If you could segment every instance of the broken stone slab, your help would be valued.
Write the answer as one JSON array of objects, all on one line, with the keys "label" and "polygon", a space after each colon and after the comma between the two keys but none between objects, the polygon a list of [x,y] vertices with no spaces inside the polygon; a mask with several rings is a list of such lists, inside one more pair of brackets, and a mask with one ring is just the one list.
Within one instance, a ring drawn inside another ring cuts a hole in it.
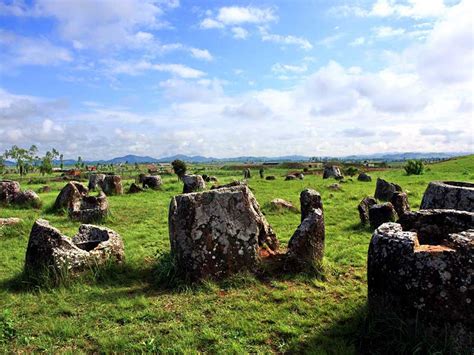
[{"label": "broken stone slab", "polygon": [[147,175],[149,176],[144,176],[141,180],[143,188],[147,187],[156,190],[160,188],[162,184],[162,181],[161,176],[157,175]]},{"label": "broken stone slab", "polygon": [[285,176],[285,181],[294,180],[298,179],[297,178],[295,175],[291,174]]},{"label": "broken stone slab", "polygon": [[401,187],[397,184],[391,183],[379,178],[377,178],[376,188],[374,196],[377,199],[383,201],[390,201],[394,193],[398,191],[399,192],[403,192]]},{"label": "broken stone slab", "polygon": [[0,218],[0,227],[3,226],[9,226],[18,224],[22,222],[22,219],[13,217],[8,217],[10,218]]},{"label": "broken stone slab", "polygon": [[323,206],[322,201],[320,194],[316,191],[312,189],[304,189],[300,194],[301,216],[301,222],[308,216],[313,209],[319,209],[323,210]]},{"label": "broken stone slab", "polygon": [[105,174],[92,174],[89,176],[88,189],[91,190],[95,190],[99,187],[102,187],[103,182],[106,176]]},{"label": "broken stone slab", "polygon": [[364,225],[369,223],[369,208],[377,204],[377,200],[373,197],[367,196],[359,203],[358,208],[359,215],[361,223],[361,224],[365,224]]},{"label": "broken stone slab", "polygon": [[171,199],[169,214],[169,229],[171,252],[178,268],[188,279],[195,280],[206,278],[221,278],[245,270],[255,271],[261,264],[261,253],[276,253],[279,244],[275,234],[262,213],[254,196],[246,185],[215,189],[210,191],[178,195]]},{"label": "broken stone slab", "polygon": [[14,204],[21,206],[28,206],[32,207],[37,208],[41,207],[41,200],[40,198],[34,191],[30,190],[26,190],[24,191],[20,191],[15,197],[13,201]]},{"label": "broken stone slab", "polygon": [[417,231],[418,238],[422,244],[431,244],[440,243],[445,239],[448,234],[457,233],[474,228],[474,212],[461,211],[457,210],[432,209],[404,213],[398,221],[404,230],[413,230]]},{"label": "broken stone slab", "polygon": [[338,166],[330,165],[328,165],[324,167],[323,175],[323,179],[326,179],[332,177],[336,179],[342,179],[343,177],[343,176]]},{"label": "broken stone slab", "polygon": [[450,233],[434,240],[420,237],[417,227],[409,231],[397,223],[385,223],[376,229],[371,239],[368,254],[368,291],[369,311],[374,312],[383,312],[390,309],[410,319],[425,319],[445,326],[448,321],[472,326],[474,319],[474,314],[472,310],[472,302],[474,295],[472,284],[474,237],[474,230],[470,229],[457,233]]},{"label": "broken stone slab", "polygon": [[367,182],[371,182],[372,180],[371,176],[364,172],[363,172],[359,174],[357,179],[359,180],[357,181]]},{"label": "broken stone slab", "polygon": [[20,192],[21,190],[20,185],[18,182],[10,180],[2,180],[4,181],[0,181],[0,203],[8,204],[12,203],[15,198]]},{"label": "broken stone slab", "polygon": [[270,204],[271,208],[275,210],[287,210],[295,212],[297,211],[297,208],[290,202],[280,198],[276,198],[272,200],[271,199]]},{"label": "broken stone slab", "polygon": [[387,203],[376,204],[369,207],[369,221],[372,228],[376,228],[384,223],[389,222],[395,222],[397,219],[397,215],[395,210],[393,206],[390,202],[385,202]]},{"label": "broken stone slab", "polygon": [[81,196],[81,198],[75,199],[71,201],[68,207],[68,211],[69,217],[73,220],[80,221],[84,223],[88,223],[97,222],[101,221],[106,218],[109,212],[109,207],[108,203],[107,196],[101,191],[98,196]]},{"label": "broken stone slab", "polygon": [[102,185],[101,187],[103,192],[108,196],[116,195],[120,195],[123,194],[123,188],[121,178],[119,175],[106,175],[103,181],[102,180]]},{"label": "broken stone slab", "polygon": [[397,213],[398,217],[400,217],[405,213],[409,211],[410,211],[410,206],[408,201],[408,197],[407,193],[403,192],[399,192],[397,191],[395,192],[394,192],[390,201],[394,207],[394,208]]},{"label": "broken stone slab", "polygon": [[269,175],[271,176],[267,176],[266,175],[265,180],[275,180],[276,179],[275,176]]},{"label": "broken stone slab", "polygon": [[61,190],[57,197],[53,206],[53,210],[59,210],[68,208],[70,204],[75,202],[75,201],[80,199],[88,194],[88,189],[82,184],[78,182],[73,181],[67,183]]},{"label": "broken stone slab", "polygon": [[185,175],[182,177],[183,185],[184,183],[183,190],[183,194],[186,193],[190,193],[199,191],[205,189],[206,186],[204,180],[201,175]]},{"label": "broken stone slab", "polygon": [[135,183],[132,183],[129,188],[128,194],[129,193],[136,193],[143,192],[144,190],[144,189]]},{"label": "broken stone slab", "polygon": [[474,212],[474,183],[448,181],[435,181],[430,182],[423,196],[420,209],[453,209]]},{"label": "broken stone slab", "polygon": [[74,273],[85,270],[92,266],[99,266],[109,262],[120,263],[124,261],[124,248],[122,238],[115,232],[107,228],[90,225],[80,225],[78,233],[71,239],[61,234],[59,230],[50,225],[48,221],[41,219],[37,219],[31,229],[25,260],[25,271],[30,274],[39,274],[50,271],[60,275],[67,271]]},{"label": "broken stone slab", "polygon": [[294,271],[298,271],[308,267],[315,266],[321,263],[324,255],[325,239],[325,229],[323,209],[323,205],[320,194],[316,191],[311,189],[305,189],[300,193],[301,213],[301,223],[292,236],[288,245],[288,250],[285,256],[285,268]]}]

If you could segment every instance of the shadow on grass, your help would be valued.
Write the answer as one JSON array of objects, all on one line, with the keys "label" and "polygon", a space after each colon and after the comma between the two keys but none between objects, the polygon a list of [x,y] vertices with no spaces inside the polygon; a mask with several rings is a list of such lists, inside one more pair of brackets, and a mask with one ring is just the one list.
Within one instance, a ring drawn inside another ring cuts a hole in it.
[{"label": "shadow on grass", "polygon": [[366,302],[342,318],[336,320],[329,326],[322,329],[318,328],[313,334],[304,337],[304,340],[295,340],[286,352],[291,353],[308,353],[341,354],[349,353],[368,354],[471,354],[472,348],[472,330],[466,329],[459,330],[459,325],[443,324],[434,325],[415,319],[404,319],[389,309],[375,314],[369,312]]}]

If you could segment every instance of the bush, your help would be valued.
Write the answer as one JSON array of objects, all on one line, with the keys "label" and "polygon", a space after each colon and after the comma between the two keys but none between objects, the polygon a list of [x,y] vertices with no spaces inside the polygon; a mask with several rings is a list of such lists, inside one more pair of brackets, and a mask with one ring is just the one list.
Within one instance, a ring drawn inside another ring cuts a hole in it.
[{"label": "bush", "polygon": [[352,166],[351,166],[346,169],[345,170],[345,174],[351,176],[351,177],[356,175],[358,173],[358,169]]},{"label": "bush", "polygon": [[176,175],[181,179],[185,174],[187,169],[186,164],[184,161],[180,160],[174,160],[171,164]]},{"label": "bush", "polygon": [[422,174],[424,170],[424,166],[422,161],[420,160],[408,160],[406,165],[404,166],[405,172],[406,170],[407,175],[420,175]]}]

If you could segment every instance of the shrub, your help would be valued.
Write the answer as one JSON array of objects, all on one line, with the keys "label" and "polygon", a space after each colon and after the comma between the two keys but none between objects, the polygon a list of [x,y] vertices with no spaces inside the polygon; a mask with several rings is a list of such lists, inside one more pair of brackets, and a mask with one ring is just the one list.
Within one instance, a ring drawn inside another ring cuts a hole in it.
[{"label": "shrub", "polygon": [[408,160],[406,165],[404,166],[405,172],[406,170],[407,175],[420,175],[423,173],[424,167],[423,162],[420,160]]},{"label": "shrub", "polygon": [[351,166],[346,169],[345,170],[345,174],[351,176],[351,177],[356,175],[358,173],[358,169],[352,166]]},{"label": "shrub", "polygon": [[187,169],[186,164],[184,161],[180,160],[174,160],[171,164],[176,175],[181,179],[185,174]]}]

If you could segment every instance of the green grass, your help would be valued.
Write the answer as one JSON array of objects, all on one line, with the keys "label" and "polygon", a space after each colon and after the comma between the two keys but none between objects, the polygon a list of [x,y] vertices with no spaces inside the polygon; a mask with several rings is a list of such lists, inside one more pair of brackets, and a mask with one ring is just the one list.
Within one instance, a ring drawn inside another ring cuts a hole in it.
[{"label": "green grass", "polygon": [[[165,176],[163,190],[109,197],[112,215],[104,224],[120,233],[125,243],[127,260],[124,266],[85,276],[59,288],[32,288],[22,282],[21,275],[30,228],[36,218],[44,218],[68,236],[75,234],[80,223],[69,221],[65,215],[55,215],[49,210],[64,182],[49,182],[53,192],[39,194],[43,201],[42,209],[37,210],[0,207],[0,217],[20,217],[25,221],[17,226],[0,228],[0,352],[164,352],[181,353],[306,352],[320,354],[342,354],[369,351],[366,344],[370,343],[374,353],[445,351],[446,342],[432,344],[413,334],[410,329],[391,321],[392,330],[374,332],[366,317],[366,259],[371,230],[359,226],[356,206],[363,197],[374,194],[376,176],[399,184],[408,191],[412,209],[418,209],[425,188],[430,180],[451,180],[474,181],[474,155],[430,166],[422,176],[406,176],[402,169],[371,172],[374,181],[368,183],[358,182],[356,178],[342,185],[342,191],[331,191],[327,187],[335,181],[322,179],[320,175],[306,175],[305,180],[282,181],[287,170],[269,168],[264,174],[278,176],[276,181],[261,180],[255,170],[249,184],[261,206],[266,206],[274,197],[284,198],[299,208],[299,193],[305,188],[314,188],[322,194],[326,221],[325,278],[308,275],[286,275],[262,280],[246,273],[220,282],[205,282],[199,286],[165,282],[169,276],[168,205],[172,196],[181,192],[182,185],[173,176]],[[261,207],[284,247],[299,223],[299,215],[292,212],[279,212]],[[242,178],[240,171],[212,169],[208,167],[205,173],[217,176],[223,183]],[[21,187],[37,190],[42,184],[25,185]],[[391,338],[384,349],[384,337]]]}]

